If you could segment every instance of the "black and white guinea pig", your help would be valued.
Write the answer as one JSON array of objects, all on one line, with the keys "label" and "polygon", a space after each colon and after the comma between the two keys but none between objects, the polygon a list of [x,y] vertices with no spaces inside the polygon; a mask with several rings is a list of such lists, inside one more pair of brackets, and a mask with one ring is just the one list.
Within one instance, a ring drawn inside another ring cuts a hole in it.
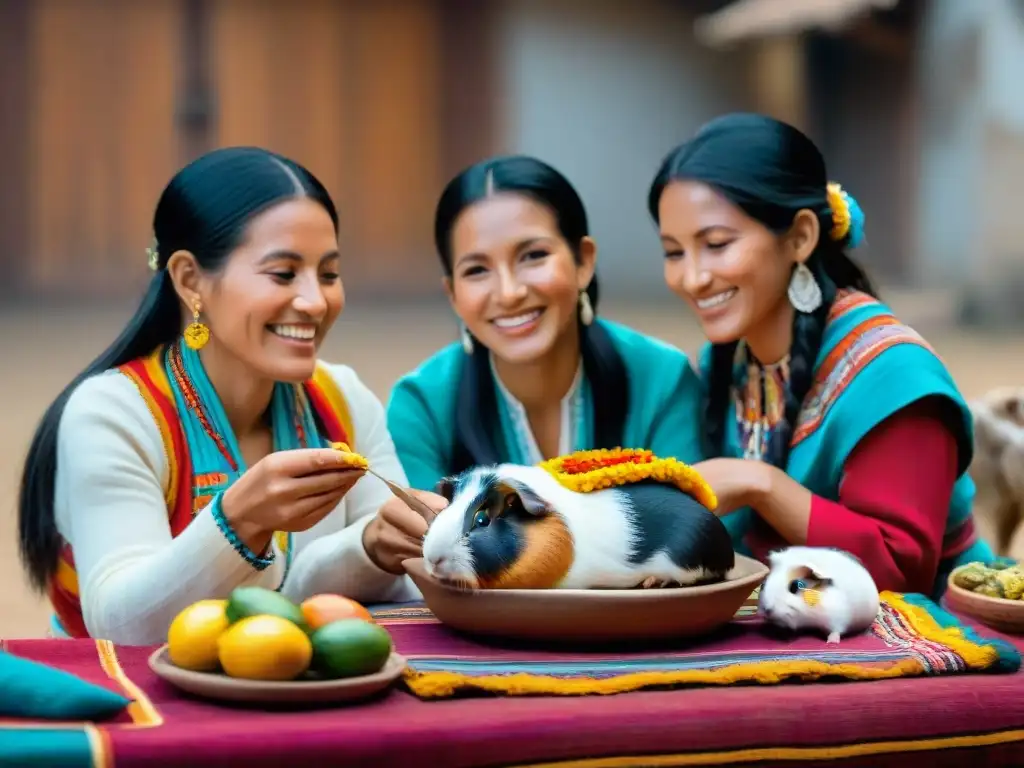
[{"label": "black and white guinea pig", "polygon": [[880,597],[876,584],[868,571],[858,559],[843,550],[819,547],[794,546],[769,554],[769,573],[761,588],[758,611],[767,622],[793,631],[811,629],[826,635],[828,643],[838,643],[841,637],[866,631],[873,623],[880,608]]},{"label": "black and white guinea pig", "polygon": [[730,535],[721,520],[694,498],[673,486],[652,481],[621,486],[583,494],[567,489],[541,467],[505,464],[473,469],[439,482],[437,491],[451,502],[431,523],[422,545],[426,571],[439,580],[469,588],[537,589],[556,588],[575,589],[686,586],[723,580],[736,564]]}]

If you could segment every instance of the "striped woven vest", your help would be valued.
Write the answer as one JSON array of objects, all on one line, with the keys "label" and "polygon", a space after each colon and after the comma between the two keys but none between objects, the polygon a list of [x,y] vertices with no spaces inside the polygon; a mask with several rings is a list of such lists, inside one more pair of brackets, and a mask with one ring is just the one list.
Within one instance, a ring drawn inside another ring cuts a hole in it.
[{"label": "striped woven vest", "polygon": [[[197,482],[191,464],[188,448],[163,363],[164,347],[160,347],[150,355],[122,365],[117,369],[135,383],[159,429],[168,466],[168,478],[165,495],[172,537],[179,535],[193,519],[194,514],[208,503],[211,498],[194,492]],[[329,439],[334,442],[346,442],[354,447],[354,433],[350,414],[344,395],[324,366],[318,363],[312,378],[303,384],[305,392]],[[79,594],[79,586],[71,545],[65,542],[60,555],[55,575],[50,581],[48,592],[57,620],[66,634],[74,638],[89,638],[83,618]],[[287,555],[289,536],[280,532],[274,536],[283,554]]]}]

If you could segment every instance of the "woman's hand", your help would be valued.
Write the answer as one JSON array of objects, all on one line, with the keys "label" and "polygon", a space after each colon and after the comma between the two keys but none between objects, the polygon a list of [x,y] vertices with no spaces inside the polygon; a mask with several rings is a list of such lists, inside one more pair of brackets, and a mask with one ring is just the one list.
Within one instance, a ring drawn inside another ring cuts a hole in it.
[{"label": "woman's hand", "polygon": [[275,531],[299,532],[309,529],[331,512],[351,488],[364,474],[364,470],[347,468],[342,453],[332,449],[299,449],[271,453],[248,469],[222,496],[221,505],[225,517],[240,538],[255,552],[264,552]]},{"label": "woman's hand", "polygon": [[699,472],[715,493],[718,503],[715,514],[721,517],[747,506],[756,506],[756,501],[766,493],[771,481],[770,474],[774,467],[763,462],[754,460],[725,458],[714,458],[694,464],[693,468]]},{"label": "woman's hand", "polygon": [[756,460],[715,458],[693,465],[715,492],[719,502],[714,514],[721,517],[744,507],[750,507],[785,540],[792,545],[806,543],[812,502],[812,493],[772,464]]},{"label": "woman's hand", "polygon": [[[363,547],[372,561],[382,570],[396,575],[404,573],[402,562],[407,559],[421,557],[423,538],[432,519],[425,519],[422,514],[413,509],[397,498],[392,498],[383,504],[376,515],[363,530]],[[437,494],[412,489],[408,492],[432,509],[435,515],[448,505],[447,499]]]}]

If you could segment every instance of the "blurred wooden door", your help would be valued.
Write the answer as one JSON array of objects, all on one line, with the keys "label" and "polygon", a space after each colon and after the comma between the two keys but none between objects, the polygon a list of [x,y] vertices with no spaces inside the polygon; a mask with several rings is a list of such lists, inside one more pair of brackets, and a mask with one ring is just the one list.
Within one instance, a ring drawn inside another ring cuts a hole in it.
[{"label": "blurred wooden door", "polygon": [[0,168],[4,168],[4,175],[0,179],[0,272],[4,276],[0,281],[0,300],[9,301],[21,291],[23,265],[29,260],[29,249],[27,219],[28,213],[28,161],[26,149],[29,134],[27,116],[30,88],[25,73],[28,60],[27,38],[30,18],[28,3],[0,1]]},{"label": "blurred wooden door", "polygon": [[256,144],[282,153],[308,166],[329,189],[340,211],[344,260],[343,274],[348,284],[361,290],[406,293],[440,292],[439,269],[432,245],[432,210],[441,185],[441,99],[439,3],[422,0],[388,0],[384,2],[338,2],[334,0],[300,0],[288,4],[271,0],[214,0],[211,22],[211,70],[217,102],[216,145]]},{"label": "blurred wooden door", "polygon": [[145,280],[145,249],[150,239],[152,213],[157,196],[179,161],[174,115],[180,43],[180,0],[113,0],[78,2],[63,0],[31,0],[27,33],[27,72],[31,73],[27,110],[26,184],[27,250],[21,281],[26,292],[50,294],[124,294],[127,287]]},{"label": "blurred wooden door", "polygon": [[254,144],[281,152],[308,166],[332,192],[341,213],[346,282],[352,291],[440,295],[440,272],[432,241],[432,210],[446,176],[487,151],[493,134],[491,46],[487,35],[490,4],[467,0],[41,0],[0,2],[0,40],[4,54],[0,157],[13,179],[1,182],[4,230],[0,231],[0,251],[16,270],[18,289],[31,295],[73,296],[134,295],[147,278],[145,250],[151,238],[152,212],[162,188],[179,166],[215,146]]}]

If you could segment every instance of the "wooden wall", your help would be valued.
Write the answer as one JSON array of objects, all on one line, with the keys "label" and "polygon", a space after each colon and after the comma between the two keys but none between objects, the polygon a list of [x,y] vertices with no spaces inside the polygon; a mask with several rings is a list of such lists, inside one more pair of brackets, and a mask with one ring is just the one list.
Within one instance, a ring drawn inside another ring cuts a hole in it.
[{"label": "wooden wall", "polygon": [[100,292],[145,260],[154,200],[177,162],[174,124],[175,86],[178,55],[178,0],[149,0],[145,2],[74,3],[61,0],[32,0],[27,67],[32,76],[29,107],[28,228],[30,257],[24,277],[27,290]]},{"label": "wooden wall", "polygon": [[816,138],[827,160],[830,174],[856,197],[867,215],[867,234],[865,244],[850,255],[877,281],[889,285],[911,284],[915,249],[915,206],[918,171],[914,159],[917,154],[917,109],[912,56],[909,43],[896,50],[880,50],[851,35],[844,38],[813,38],[810,48]]},{"label": "wooden wall", "polygon": [[5,228],[0,229],[0,251],[25,253],[15,261],[17,291],[37,295],[117,295],[134,293],[145,278],[145,255],[156,198],[176,168],[202,151],[220,145],[255,144],[281,152],[308,166],[327,185],[340,209],[349,289],[435,294],[439,272],[431,237],[433,205],[444,181],[460,167],[493,150],[492,65],[488,55],[489,5],[455,0],[113,0],[0,0],[1,43],[10,43],[0,86],[12,79],[0,121],[0,161],[15,172],[0,180]]},{"label": "wooden wall", "polygon": [[0,167],[4,171],[0,177],[0,271],[5,276],[0,281],[0,298],[18,291],[20,272],[28,257],[28,159],[25,152],[29,137],[28,122],[25,118],[28,103],[29,83],[24,68],[28,50],[27,36],[29,13],[27,1],[0,0]]}]

